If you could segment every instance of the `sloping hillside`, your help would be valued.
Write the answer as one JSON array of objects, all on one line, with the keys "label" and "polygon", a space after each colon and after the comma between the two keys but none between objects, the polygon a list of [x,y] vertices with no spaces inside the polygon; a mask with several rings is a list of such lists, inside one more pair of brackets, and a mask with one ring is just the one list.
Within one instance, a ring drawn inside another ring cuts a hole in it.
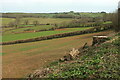
[{"label": "sloping hillside", "polygon": [[69,61],[62,62],[58,61],[52,63],[46,68],[42,70],[37,70],[34,74],[29,76],[29,77],[36,78],[36,77],[39,78],[43,77],[44,78],[72,78],[70,79],[77,78],[109,78],[120,79],[120,72],[119,74],[120,70],[120,59],[119,61],[120,55],[120,38],[119,36],[120,34],[117,34],[116,39],[112,38],[111,41],[106,42],[97,46],[92,46],[85,49],[76,59]]}]

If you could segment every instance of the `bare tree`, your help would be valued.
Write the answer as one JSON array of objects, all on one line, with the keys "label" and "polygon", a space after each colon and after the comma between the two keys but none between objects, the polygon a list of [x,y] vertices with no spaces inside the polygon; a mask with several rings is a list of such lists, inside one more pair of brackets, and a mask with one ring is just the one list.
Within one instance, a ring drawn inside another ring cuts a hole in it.
[{"label": "bare tree", "polygon": [[112,20],[111,19],[111,13],[105,13],[103,16],[103,20],[104,22]]},{"label": "bare tree", "polygon": [[15,27],[17,28],[20,22],[21,17],[20,16],[16,16],[15,21]]},{"label": "bare tree", "polygon": [[54,24],[56,28],[57,26],[58,28],[58,24]]},{"label": "bare tree", "polygon": [[7,25],[9,25],[9,27],[14,27],[15,26],[15,22],[11,22]]},{"label": "bare tree", "polygon": [[36,27],[39,23],[38,21],[33,21],[33,23]]},{"label": "bare tree", "polygon": [[29,21],[27,20],[25,20],[24,23],[26,25],[28,25]]}]

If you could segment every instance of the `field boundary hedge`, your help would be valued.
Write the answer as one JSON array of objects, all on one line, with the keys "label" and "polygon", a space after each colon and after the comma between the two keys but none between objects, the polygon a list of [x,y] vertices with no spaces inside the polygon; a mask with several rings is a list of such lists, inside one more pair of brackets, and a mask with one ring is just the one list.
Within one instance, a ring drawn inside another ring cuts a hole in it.
[{"label": "field boundary hedge", "polygon": [[5,45],[16,44],[23,43],[32,42],[39,41],[52,39],[56,38],[60,38],[65,37],[77,35],[84,34],[97,32],[107,30],[111,28],[111,26],[107,26],[109,27],[96,27],[89,29],[81,31],[78,31],[66,33],[51,35],[42,37],[38,37],[29,39],[19,40],[7,42],[4,42],[0,43],[0,45]]}]

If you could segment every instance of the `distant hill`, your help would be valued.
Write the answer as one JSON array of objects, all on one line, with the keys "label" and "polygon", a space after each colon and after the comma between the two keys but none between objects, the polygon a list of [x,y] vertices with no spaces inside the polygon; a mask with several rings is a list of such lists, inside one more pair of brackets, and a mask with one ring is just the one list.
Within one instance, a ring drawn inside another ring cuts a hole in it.
[{"label": "distant hill", "polygon": [[0,17],[7,18],[16,18],[17,16],[22,17],[29,17],[40,18],[38,17],[47,18],[70,18],[83,17],[102,17],[104,13],[99,12],[101,13],[94,13],[90,12],[92,13],[84,12],[86,13],[80,12],[63,12],[61,13],[2,13],[2,17],[1,15]]}]

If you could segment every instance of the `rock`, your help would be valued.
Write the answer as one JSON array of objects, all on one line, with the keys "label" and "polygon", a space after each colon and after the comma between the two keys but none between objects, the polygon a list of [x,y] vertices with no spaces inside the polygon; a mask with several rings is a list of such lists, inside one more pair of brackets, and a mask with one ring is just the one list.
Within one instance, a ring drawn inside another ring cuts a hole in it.
[{"label": "rock", "polygon": [[88,46],[86,42],[82,48],[83,49],[90,47]]},{"label": "rock", "polygon": [[78,49],[73,48],[67,55],[62,58],[61,58],[58,60],[64,62],[65,61],[69,61],[77,57],[78,54],[80,53]]},{"label": "rock", "polygon": [[72,60],[72,56],[69,54],[65,56],[64,57],[64,61],[68,61]]},{"label": "rock", "polygon": [[53,72],[52,71],[52,69],[48,68],[44,68],[37,70],[33,73],[29,75],[28,74],[27,80],[30,80],[32,78],[46,78],[46,74]]},{"label": "rock", "polygon": [[69,54],[71,55],[72,59],[74,59],[80,52],[79,53],[78,49],[73,48],[72,51],[71,50]]},{"label": "rock", "polygon": [[64,62],[65,60],[65,58],[60,58],[59,61]]},{"label": "rock", "polygon": [[93,36],[93,39],[92,46],[100,44],[106,41],[107,40],[109,40],[108,36]]}]

